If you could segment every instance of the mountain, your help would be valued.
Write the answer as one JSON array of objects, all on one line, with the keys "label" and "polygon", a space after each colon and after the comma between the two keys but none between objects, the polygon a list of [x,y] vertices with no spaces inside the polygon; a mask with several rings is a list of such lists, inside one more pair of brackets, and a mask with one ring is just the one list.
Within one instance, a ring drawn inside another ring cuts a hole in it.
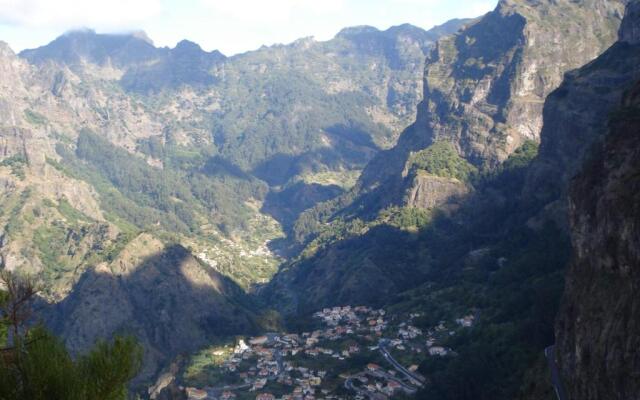
[{"label": "mountain", "polygon": [[[539,95],[545,104],[537,104],[530,120],[537,123],[539,139],[522,137],[522,145],[504,153],[505,160],[493,166],[493,157],[501,161],[501,146],[488,146],[489,158],[469,156],[461,142],[479,139],[467,130],[473,123],[449,121],[446,126],[432,113],[438,109],[437,94],[425,99],[418,111],[427,130],[416,124],[403,133],[396,148],[413,148],[406,153],[396,149],[380,153],[367,167],[355,190],[307,211],[295,226],[311,234],[299,236],[306,246],[299,258],[285,265],[261,293],[270,304],[276,304],[294,326],[308,324],[302,316],[317,309],[340,304],[384,305],[391,315],[423,315],[415,324],[425,331],[468,314],[477,316],[475,328],[442,342],[456,352],[456,357],[425,359],[418,370],[430,380],[418,398],[431,399],[547,399],[555,396],[543,350],[557,341],[558,364],[571,398],[627,398],[635,389],[635,369],[631,354],[637,339],[631,291],[633,280],[629,266],[633,265],[635,155],[633,85],[639,78],[633,2],[621,23],[623,2],[607,2],[588,7],[589,2],[521,2],[501,2],[495,12],[454,36],[462,37],[475,26],[482,26],[496,37],[502,37],[497,28],[510,28],[499,16],[509,18],[509,10],[519,9],[529,19],[537,9],[545,27],[567,27],[549,16],[594,11],[586,20],[607,32],[608,43],[595,41],[586,33],[562,45],[562,57],[572,58],[570,45],[580,48],[598,44],[595,60],[583,59],[584,67],[556,74],[557,79]],[[455,132],[456,136],[430,142],[429,136],[437,126],[442,135]],[[571,239],[575,249],[567,281],[566,294],[562,301],[565,270],[572,256]],[[513,82],[521,82],[526,65],[507,74]],[[516,108],[519,96],[511,93],[504,102]],[[587,166],[569,192],[571,180],[587,162]],[[452,88],[470,81],[464,74],[460,81],[452,79]],[[388,174],[385,168],[396,161],[400,169]],[[444,108],[442,116],[453,117],[455,109]],[[624,92],[629,91],[622,110],[617,111]],[[616,117],[624,131],[615,136]],[[402,193],[395,203],[384,195]],[[361,190],[365,182],[373,182],[371,191]],[[460,100],[456,106],[468,109],[474,107]],[[610,232],[624,232],[620,241]],[[537,43],[532,29],[526,37]],[[439,203],[433,201],[444,194],[449,197]],[[620,42],[614,42],[621,22]],[[561,37],[544,28],[541,33]],[[435,47],[453,40],[446,37]],[[460,190],[448,191],[454,182]],[[565,206],[571,192],[571,209]],[[580,25],[579,19],[571,18],[571,24]],[[485,26],[492,18],[501,22]],[[427,77],[434,67],[427,63]],[[421,191],[427,195],[415,202]],[[453,74],[446,69],[439,76]]]},{"label": "mountain", "polygon": [[616,40],[615,33],[623,11],[624,1],[544,1],[536,2],[500,1],[496,10],[458,34],[440,41],[428,56],[425,69],[424,88],[424,100],[419,107],[416,122],[405,131],[394,148],[377,156],[363,173],[359,185],[367,197],[379,203],[378,208],[390,203],[403,204],[407,189],[425,179],[407,172],[413,157],[437,141],[451,141],[460,156],[479,168],[494,168],[528,140],[538,142],[542,123],[542,109],[546,96],[561,83],[564,73],[580,66],[593,59]]},{"label": "mountain", "polygon": [[637,244],[638,232],[638,190],[640,166],[638,162],[640,147],[638,140],[638,91],[640,86],[635,85],[616,114],[611,118],[609,132],[601,149],[587,165],[573,183],[571,193],[571,225],[573,236],[574,255],[568,275],[564,300],[556,332],[558,342],[556,352],[560,365],[562,380],[571,398],[594,399],[620,399],[633,398],[640,389],[637,384],[640,372],[633,356],[640,340],[637,298],[633,293],[637,284],[636,271],[638,264]]},{"label": "mountain", "polygon": [[92,30],[87,29],[76,31],[71,31],[59,37],[47,45],[34,49],[23,50],[19,55],[33,64],[43,64],[51,61],[79,68],[84,64],[94,64],[102,66],[110,65],[117,67],[150,62],[159,57],[161,53],[166,53],[168,49],[158,49],[154,47],[153,43],[143,32],[131,34],[122,34],[116,35],[98,34]]},{"label": "mountain", "polygon": [[[541,127],[545,97],[562,83],[563,74],[590,61],[614,42],[624,7],[621,1],[592,2],[588,1],[501,1],[493,12],[470,24],[454,35],[441,39],[427,57],[424,82],[425,97],[418,107],[417,121],[402,133],[396,146],[380,153],[367,165],[355,187],[347,193],[304,212],[294,226],[296,239],[307,248],[300,258],[281,270],[266,289],[267,296],[291,312],[340,303],[383,302],[391,295],[419,284],[434,266],[431,253],[440,251],[427,244],[413,251],[400,251],[401,257],[379,254],[388,242],[407,235],[405,244],[411,236],[387,227],[390,213],[422,215],[422,221],[430,221],[468,207],[470,194],[478,192],[477,202],[506,204],[518,194],[502,193],[503,188],[488,194],[486,178],[535,155]],[[534,206],[538,208],[559,198],[549,197]],[[559,165],[551,170],[555,178],[566,167]],[[578,166],[577,147],[565,153],[573,155]],[[466,220],[453,216],[457,224],[469,224]],[[541,47],[537,43],[553,43]],[[533,196],[543,196],[538,190]],[[546,144],[540,150],[546,153]]]},{"label": "mountain", "polygon": [[[574,100],[590,100],[595,106],[604,93],[594,90],[588,96],[580,89],[590,82],[593,89],[601,87],[603,75],[608,77],[607,82],[616,83],[606,96],[609,110],[592,114],[600,123],[602,137],[590,152],[589,160],[571,184],[569,195],[570,224],[572,233],[573,255],[568,273],[564,299],[556,328],[556,351],[562,382],[570,398],[591,399],[629,399],[637,395],[640,372],[636,358],[640,327],[637,297],[634,293],[637,285],[639,222],[640,142],[638,135],[640,124],[640,74],[637,67],[640,55],[640,2],[630,2],[620,33],[620,41],[592,64],[577,72],[572,81],[583,81],[582,85],[568,84],[563,97],[556,102],[567,105]],[[579,118],[567,119],[570,125],[559,125],[577,134],[583,122]]]},{"label": "mountain", "polygon": [[[104,35],[89,31],[71,32],[42,47],[16,54],[3,42],[0,47],[0,262],[3,269],[39,276],[43,285],[38,315],[77,354],[99,339],[123,332],[137,336],[145,348],[145,365],[136,384],[143,384],[182,355],[207,347],[198,354],[213,360],[212,344],[224,337],[313,328],[312,313],[327,306],[362,305],[386,308],[373,314],[391,321],[407,321],[436,338],[449,355],[406,358],[428,380],[416,397],[437,400],[540,400],[554,397],[553,385],[562,385],[572,398],[625,399],[636,394],[638,327],[634,269],[637,261],[638,112],[640,93],[639,2],[616,0],[501,0],[495,10],[474,21],[453,21],[429,31],[403,24],[383,31],[367,26],[346,28],[326,43],[307,38],[229,57],[184,40],[172,48],[157,48],[143,33]],[[549,376],[548,364],[560,371]]]},{"label": "mountain", "polygon": [[5,269],[38,276],[42,282],[42,318],[76,353],[88,348],[96,339],[125,331],[137,335],[146,349],[145,368],[140,379],[148,379],[176,355],[193,350],[221,336],[256,332],[278,326],[278,318],[246,294],[272,277],[283,258],[272,249],[301,211],[345,191],[345,176],[354,182],[364,164],[381,148],[391,146],[405,122],[412,119],[420,94],[420,78],[424,55],[435,39],[466,22],[454,21],[432,33],[405,24],[382,32],[371,28],[346,30],[326,43],[304,38],[291,44],[268,47],[229,58],[217,52],[206,52],[193,42],[182,41],[174,48],[157,48],[143,33],[108,35],[87,30],[67,33],[45,46],[15,55],[5,43],[0,44],[0,260]]},{"label": "mountain", "polygon": [[97,338],[109,339],[116,334],[130,334],[135,336],[145,348],[143,370],[137,379],[143,381],[153,378],[158,371],[179,354],[196,350],[221,336],[237,334],[256,333],[265,328],[260,323],[256,305],[249,300],[243,290],[230,280],[199,261],[185,248],[179,245],[167,246],[149,234],[143,234],[130,242],[111,262],[99,264],[82,275],[69,295],[46,313],[48,324],[55,332],[65,338],[66,344],[74,350],[90,348]]},{"label": "mountain", "polygon": [[[407,24],[381,31],[371,27],[346,28],[329,41],[318,42],[308,37],[287,45],[277,45],[227,58],[216,52],[205,52],[192,42],[182,41],[174,49],[156,48],[139,35],[102,35],[91,31],[71,32],[38,49],[22,51],[21,56],[42,67],[49,61],[70,69],[85,82],[93,81],[130,94],[145,105],[147,114],[161,124],[151,148],[146,138],[136,142],[136,149],[146,157],[158,159],[168,141],[177,141],[190,152],[205,152],[217,162],[229,163],[266,182],[277,192],[299,182],[325,185],[327,174],[339,180],[358,173],[379,150],[393,145],[402,129],[414,119],[415,107],[421,97],[421,77],[425,54],[439,37],[458,30],[468,20],[455,20],[427,31]],[[295,212],[289,219],[280,221],[288,230],[297,216]],[[128,48],[144,49],[129,57]],[[320,200],[334,195],[330,187]],[[274,208],[267,204],[265,210]]]}]

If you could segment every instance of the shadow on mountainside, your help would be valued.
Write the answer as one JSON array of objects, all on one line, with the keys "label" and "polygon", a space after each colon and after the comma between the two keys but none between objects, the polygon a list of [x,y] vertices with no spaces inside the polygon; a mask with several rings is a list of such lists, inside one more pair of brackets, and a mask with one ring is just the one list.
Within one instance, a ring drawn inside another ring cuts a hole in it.
[{"label": "shadow on mountainside", "polygon": [[211,269],[202,265],[181,245],[172,245],[134,265],[129,266],[117,260],[111,264],[112,273],[105,265],[90,269],[83,274],[67,298],[54,306],[47,314],[47,322],[54,332],[62,337],[69,348],[76,352],[89,348],[99,338],[109,339],[115,334],[131,334],[137,337],[145,349],[143,370],[134,384],[141,383],[150,378],[165,364],[178,354],[191,352],[209,343],[217,337],[238,334],[253,334],[259,330],[253,303],[235,283]]},{"label": "shadow on mountainside", "polygon": [[329,200],[345,192],[340,186],[334,185],[324,185],[316,183],[307,183],[300,181],[279,191],[273,190],[268,193],[265,199],[261,212],[269,214],[278,221],[282,225],[285,232],[289,233],[299,215],[304,211],[312,207],[321,202]]}]

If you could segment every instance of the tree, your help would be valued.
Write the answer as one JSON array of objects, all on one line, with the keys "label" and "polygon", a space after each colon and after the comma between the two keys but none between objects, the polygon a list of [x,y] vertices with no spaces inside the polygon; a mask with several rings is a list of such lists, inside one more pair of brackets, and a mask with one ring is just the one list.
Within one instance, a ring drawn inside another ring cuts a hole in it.
[{"label": "tree", "polygon": [[133,337],[116,337],[110,342],[100,341],[89,352],[74,359],[69,353],[62,342],[40,325],[33,325],[32,305],[39,290],[35,281],[30,278],[19,277],[6,271],[0,271],[1,294],[0,299],[0,338],[4,345],[0,350],[0,400],[118,400],[127,398],[127,384],[137,373],[141,365],[142,349]]}]

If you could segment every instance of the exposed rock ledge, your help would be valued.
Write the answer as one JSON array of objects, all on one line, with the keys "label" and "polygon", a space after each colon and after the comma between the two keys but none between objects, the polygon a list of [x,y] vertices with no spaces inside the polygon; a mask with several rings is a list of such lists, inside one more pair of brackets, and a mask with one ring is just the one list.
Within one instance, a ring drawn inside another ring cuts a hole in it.
[{"label": "exposed rock ledge", "polygon": [[449,205],[454,204],[460,199],[469,194],[471,190],[469,186],[457,179],[451,178],[440,177],[426,173],[422,171],[418,171],[412,181],[406,192],[405,199],[405,206],[412,207],[430,209],[444,205]]}]

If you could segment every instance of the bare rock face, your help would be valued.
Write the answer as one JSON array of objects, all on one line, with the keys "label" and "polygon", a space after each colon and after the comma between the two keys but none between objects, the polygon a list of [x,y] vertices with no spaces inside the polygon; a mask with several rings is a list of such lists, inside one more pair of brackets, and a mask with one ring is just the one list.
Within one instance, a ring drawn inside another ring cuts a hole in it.
[{"label": "bare rock face", "polygon": [[640,273],[640,84],[636,84],[611,120],[609,133],[603,146],[575,180],[570,193],[570,209],[574,256],[567,279],[565,298],[556,330],[558,356],[566,389],[571,399],[626,400],[637,399],[640,392],[640,359],[637,352],[640,347]]},{"label": "bare rock face", "polygon": [[469,186],[457,179],[451,178],[440,177],[424,173],[418,173],[412,181],[412,186],[407,190],[405,204],[409,207],[432,209],[438,206],[449,204],[453,204],[459,199],[464,197],[470,190]]},{"label": "bare rock face", "polygon": [[637,2],[632,2],[620,30],[620,41],[613,45],[599,57],[582,68],[568,73],[563,84],[548,97],[544,110],[544,125],[538,158],[533,161],[528,176],[525,191],[528,197],[536,198],[543,204],[559,202],[559,208],[565,208],[568,182],[580,169],[593,144],[602,140],[607,132],[608,116],[619,104],[623,94],[635,80],[640,79],[640,60],[639,43],[632,40],[634,29],[638,26]]},{"label": "bare rock face", "polygon": [[417,121],[401,135],[396,147],[377,156],[366,168],[359,183],[360,190],[365,193],[370,191],[387,192],[392,190],[410,154],[425,148],[436,141],[445,140],[455,143],[458,153],[476,166],[496,166],[527,140],[538,141],[542,127],[542,111],[546,96],[559,86],[566,72],[583,65],[597,56],[616,40],[625,2],[621,0],[606,0],[556,1],[545,0],[541,1],[501,1],[494,11],[454,35],[441,39],[427,57],[424,78],[424,100],[418,107]]},{"label": "bare rock face", "polygon": [[[640,256],[640,108],[640,44],[637,40],[637,28],[640,24],[639,2],[633,1],[629,6],[620,31],[620,41],[592,63],[570,75],[560,89],[551,96],[545,110],[545,128],[540,156],[533,169],[533,175],[540,183],[545,175],[551,182],[549,192],[559,193],[564,182],[577,172],[568,192],[569,204],[569,224],[572,235],[573,257],[566,279],[565,295],[556,325],[556,354],[565,388],[570,399],[599,400],[636,400],[640,391],[640,361],[637,350],[640,346],[640,299],[638,295]],[[587,162],[580,169],[580,163],[586,158]],[[557,179],[550,179],[554,171]]]}]

